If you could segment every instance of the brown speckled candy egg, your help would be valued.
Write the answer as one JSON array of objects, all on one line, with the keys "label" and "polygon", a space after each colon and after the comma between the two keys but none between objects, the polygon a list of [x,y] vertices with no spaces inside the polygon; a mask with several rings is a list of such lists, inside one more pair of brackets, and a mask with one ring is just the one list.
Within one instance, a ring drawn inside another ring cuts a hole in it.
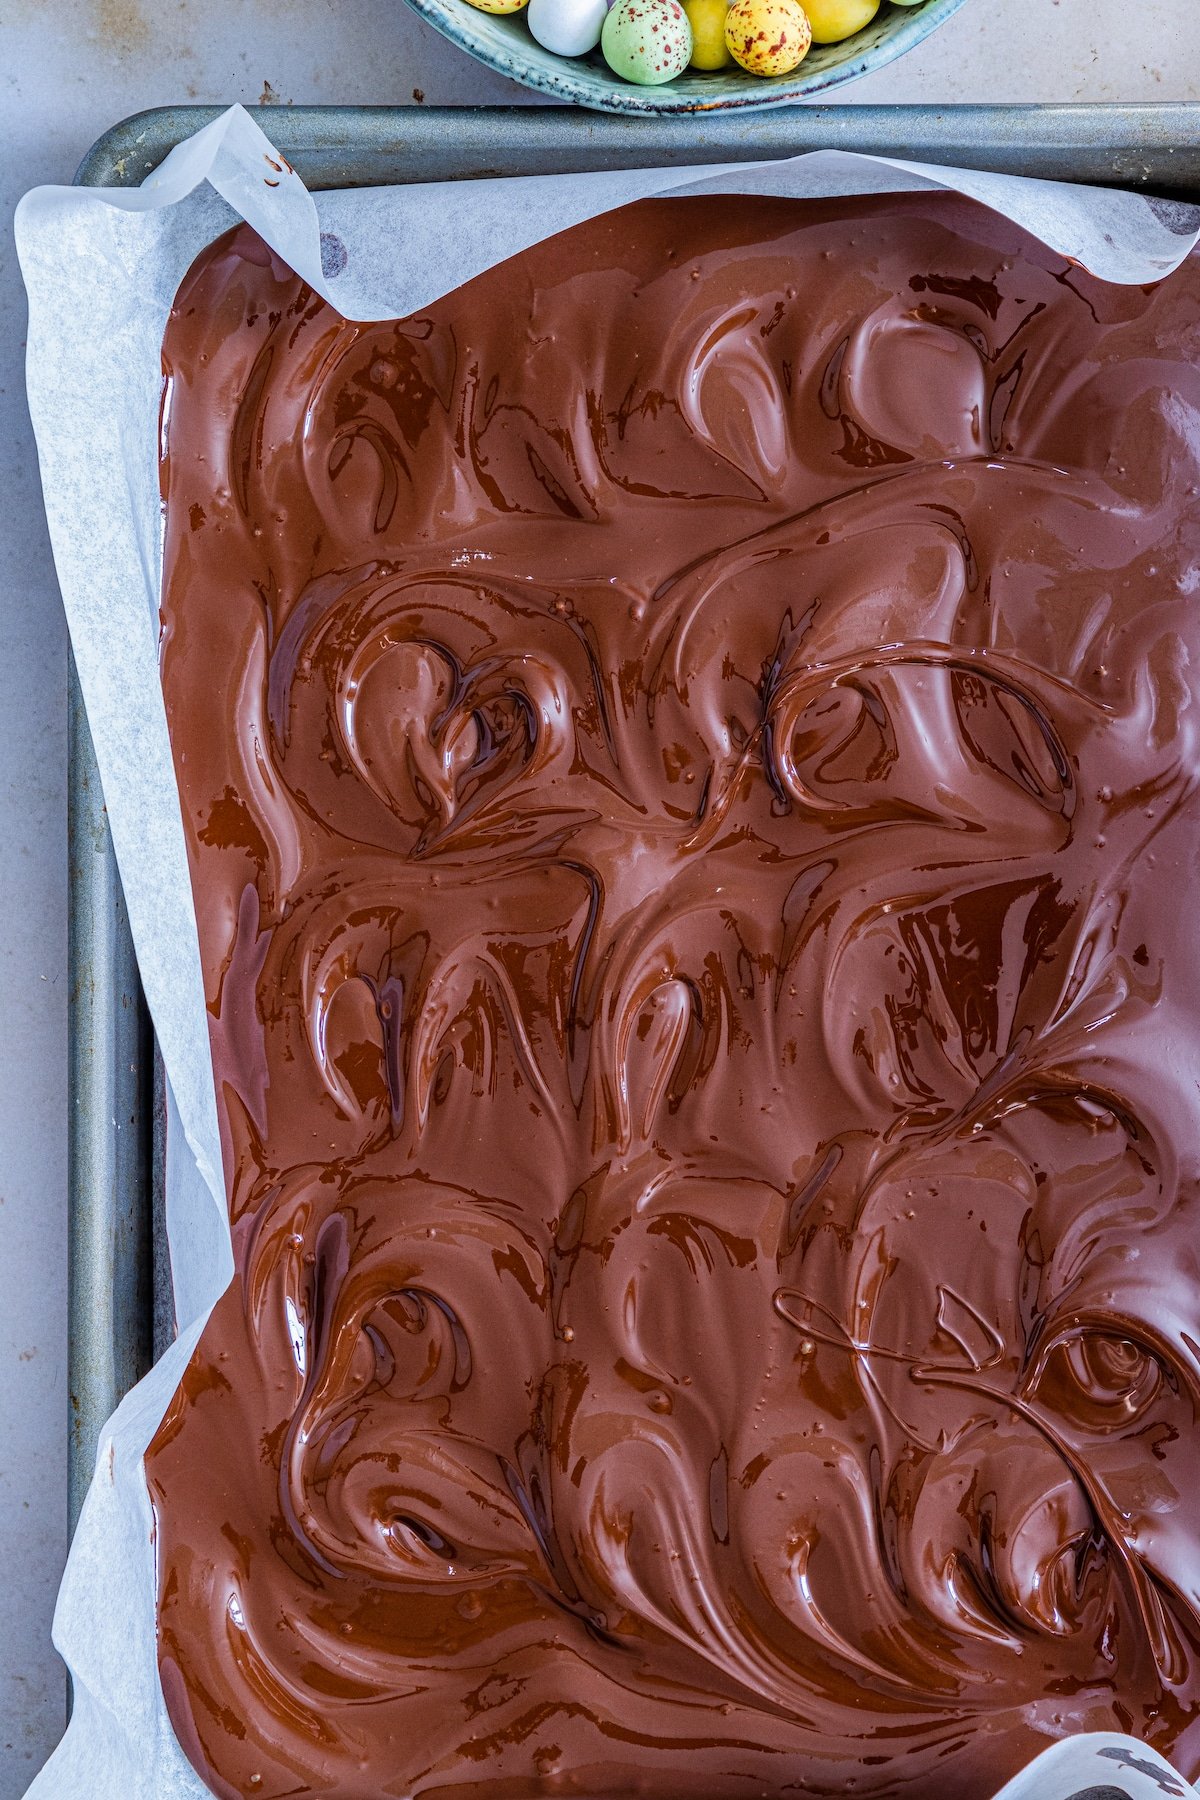
[{"label": "brown speckled candy egg", "polygon": [[643,85],[658,85],[674,79],[688,64],[692,49],[692,33],[688,19],[679,0],[617,0],[605,18],[601,40],[602,52],[610,67],[624,79]]},{"label": "brown speckled candy egg", "polygon": [[798,0],[734,0],[725,22],[726,43],[733,58],[751,74],[767,77],[783,75],[794,69],[806,57],[812,41],[812,32],[807,15]]}]

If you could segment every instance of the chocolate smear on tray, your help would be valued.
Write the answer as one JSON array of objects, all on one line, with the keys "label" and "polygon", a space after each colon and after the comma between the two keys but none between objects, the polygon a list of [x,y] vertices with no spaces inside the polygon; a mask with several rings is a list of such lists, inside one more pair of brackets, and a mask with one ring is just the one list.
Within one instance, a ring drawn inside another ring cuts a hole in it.
[{"label": "chocolate smear on tray", "polygon": [[182,286],[165,340],[163,676],[196,897],[237,1269],[147,1457],[157,1534],[162,1679],[179,1740],[218,1796],[779,1800],[788,1795],[983,1800],[1054,1737],[1103,1727],[1134,1732],[1197,1774],[1200,1690],[1200,272],[1194,260],[1155,290],[1106,287],[966,201],[930,195],[805,204],[742,197],[651,202],[574,228],[400,323],[346,324],[242,227],[205,251]]}]

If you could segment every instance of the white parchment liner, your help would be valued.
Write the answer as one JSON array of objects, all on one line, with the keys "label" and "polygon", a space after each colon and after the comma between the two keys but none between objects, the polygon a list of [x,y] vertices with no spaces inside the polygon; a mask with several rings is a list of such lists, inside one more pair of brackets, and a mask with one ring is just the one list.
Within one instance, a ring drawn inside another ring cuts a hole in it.
[{"label": "white parchment liner", "polygon": [[[725,193],[818,196],[947,187],[986,203],[1108,281],[1145,284],[1172,272],[1200,238],[1195,211],[1126,194],[828,151],[780,162],[526,178],[310,194],[246,112],[236,107],[177,148],[139,190],[35,189],[18,207],[15,237],[29,295],[28,387],[53,548],[144,985],[168,1072],[168,1226],[180,1338],[109,1421],[59,1597],[53,1639],[73,1673],[74,1714],[65,1740],[29,1792],[39,1800],[199,1800],[208,1793],[176,1745],[157,1680],[152,1522],[141,1459],[232,1265],[195,920],[158,668],[161,519],[157,460],[161,337],[178,284],[199,251],[241,215],[323,297],[351,319],[397,318],[418,310],[496,262],[589,217],[650,194]],[[1056,1800],[1096,1784],[1150,1800],[1164,1794],[1200,1798],[1155,1755],[1128,1739],[1101,1734],[1058,1743],[1004,1790],[1001,1800]]]}]

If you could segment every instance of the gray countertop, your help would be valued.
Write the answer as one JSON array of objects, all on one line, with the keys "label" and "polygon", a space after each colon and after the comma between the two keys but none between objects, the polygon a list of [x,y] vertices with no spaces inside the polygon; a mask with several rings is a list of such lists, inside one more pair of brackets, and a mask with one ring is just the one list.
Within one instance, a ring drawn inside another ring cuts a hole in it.
[{"label": "gray countertop", "polygon": [[[24,306],[8,220],[17,197],[35,182],[68,182],[88,145],[113,121],[152,105],[186,101],[280,104],[312,102],[464,104],[532,99],[451,47],[393,0],[0,0],[0,289],[0,604],[4,652],[0,660],[0,1038],[0,1263],[7,1281],[0,1320],[0,1800],[20,1796],[63,1728],[65,1682],[49,1638],[54,1596],[66,1548],[65,1219],[65,636],[44,525],[23,387]],[[1200,100],[1200,7],[1187,0],[974,0],[930,40],[900,62],[838,95],[850,101]]]}]

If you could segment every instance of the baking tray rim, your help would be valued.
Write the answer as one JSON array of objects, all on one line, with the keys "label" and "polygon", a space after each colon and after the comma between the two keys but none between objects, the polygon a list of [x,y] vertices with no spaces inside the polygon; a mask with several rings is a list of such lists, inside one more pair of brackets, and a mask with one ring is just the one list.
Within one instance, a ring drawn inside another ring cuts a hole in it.
[{"label": "baking tray rim", "polygon": [[[631,117],[551,105],[469,106],[290,106],[252,110],[314,188],[432,179],[454,180],[610,168],[785,156],[814,148],[835,147],[939,161],[1076,181],[1132,186],[1200,198],[1200,102],[1157,101],[1014,104],[804,104],[756,113]],[[135,186],[183,139],[221,115],[222,106],[188,104],[148,109],[111,126],[87,152],[74,178],[76,185]]]}]

